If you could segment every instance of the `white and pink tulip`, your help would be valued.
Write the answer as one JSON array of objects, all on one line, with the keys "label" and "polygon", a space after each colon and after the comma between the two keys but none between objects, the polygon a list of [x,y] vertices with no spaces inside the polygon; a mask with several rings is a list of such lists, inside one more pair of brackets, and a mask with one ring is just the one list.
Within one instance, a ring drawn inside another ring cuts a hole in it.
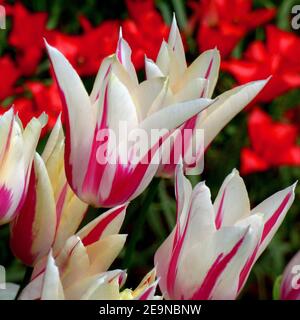
[{"label": "white and pink tulip", "polygon": [[[160,157],[159,152],[163,143],[169,135],[164,132],[159,133],[155,141],[151,141],[137,156],[136,152],[138,143],[130,143],[121,135],[116,144],[111,143],[111,131],[118,137],[121,122],[125,123],[131,138],[139,129],[146,133],[146,138],[150,138],[150,132],[154,129],[166,129],[171,131],[209,106],[213,101],[209,99],[197,98],[170,104],[166,107],[148,114],[148,109],[153,108],[158,103],[160,90],[169,81],[165,78],[157,78],[138,83],[136,72],[131,61],[131,50],[121,34],[115,55],[105,59],[102,63],[95,81],[93,89],[89,96],[76,72],[62,54],[57,50],[49,45],[47,47],[60,92],[66,121],[66,139],[65,168],[68,181],[75,193],[84,201],[97,207],[112,207],[131,200],[140,194],[148,185],[157,171]],[[123,151],[128,154],[127,161],[123,161]],[[103,132],[109,133],[103,140]]]},{"label": "white and pink tulip", "polygon": [[174,230],[157,251],[155,255],[155,263],[160,280],[159,285],[164,297],[168,299],[192,299],[196,300],[219,299],[235,299],[243,287],[254,264],[271,240],[284,218],[294,199],[294,185],[276,193],[251,210],[247,192],[244,182],[236,170],[227,176],[222,185],[214,203],[211,202],[210,190],[206,186],[204,182],[200,182],[193,190],[190,183],[183,175],[182,166],[178,165],[176,175],[177,221]]},{"label": "white and pink tulip", "polygon": [[[45,270],[24,289],[20,296],[20,300],[108,300],[147,300],[160,299],[155,294],[157,283],[155,280],[155,271],[150,271],[135,290],[127,289],[120,291],[126,280],[127,276],[126,272],[122,270],[115,270],[102,272],[86,277],[84,271],[84,265],[73,266],[75,272],[67,274],[63,273],[58,265],[50,251],[46,264]],[[66,286],[66,277],[70,282],[72,278],[72,285]]]},{"label": "white and pink tulip", "polygon": [[87,209],[87,204],[83,203],[73,192],[69,186],[65,177],[64,162],[64,136],[60,119],[60,116],[53,129],[45,147],[42,157],[36,153],[34,158],[34,162],[29,177],[29,182],[27,195],[24,199],[24,205],[18,210],[18,214],[11,224],[11,233],[10,244],[14,255],[27,265],[33,265],[42,257],[48,254],[51,247],[56,251],[63,245],[68,238],[76,232],[82,220]]},{"label": "white and pink tulip", "polygon": [[[146,75],[148,80],[154,81],[163,77],[167,77],[168,82],[160,87],[160,92],[154,104],[147,110],[147,115],[151,115],[155,111],[162,109],[171,104],[199,98],[211,98],[213,94],[218,78],[220,65],[220,55],[217,49],[208,50],[203,53],[193,62],[188,67],[186,61],[184,48],[179,30],[174,16],[168,40],[168,42],[163,41],[155,63],[152,59],[145,59]],[[172,136],[173,142],[173,147],[164,150],[164,159],[170,158],[167,164],[162,164],[159,170],[159,174],[166,177],[173,176],[180,158],[182,157],[185,171],[190,174],[194,172],[198,174],[201,160],[203,160],[203,153],[208,147],[216,136],[230,120],[246,106],[263,88],[268,80],[262,80],[253,82],[237,87],[226,92],[217,97],[213,106],[193,117],[183,124],[178,131],[174,132]],[[195,133],[197,129],[203,129],[204,139],[197,139]],[[182,140],[183,132],[189,128],[191,134],[187,135],[184,143]]]},{"label": "white and pink tulip", "polygon": [[33,118],[28,124],[24,130],[20,121],[14,113],[13,107],[0,116],[0,225],[10,222],[16,215],[23,204],[26,196],[32,162],[42,127],[45,123],[46,119],[45,115],[41,115],[40,119]]},{"label": "white and pink tulip", "polygon": [[64,245],[55,253],[51,250],[48,256],[41,259],[35,264],[30,283],[25,287],[19,299],[43,299],[127,299],[138,298],[140,299],[153,297],[157,283],[154,280],[153,272],[149,274],[135,291],[127,290],[121,295],[120,288],[124,283],[126,278],[126,273],[121,270],[107,271],[123,247],[126,239],[126,235],[118,234],[123,222],[125,216],[126,204],[118,207],[111,209],[92,221],[74,235],[68,238]]}]

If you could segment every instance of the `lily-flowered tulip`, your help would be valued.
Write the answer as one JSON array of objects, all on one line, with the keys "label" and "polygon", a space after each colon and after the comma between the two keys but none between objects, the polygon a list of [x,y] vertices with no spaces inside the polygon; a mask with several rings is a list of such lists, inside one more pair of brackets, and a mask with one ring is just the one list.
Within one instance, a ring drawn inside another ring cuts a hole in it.
[{"label": "lily-flowered tulip", "polygon": [[[189,66],[187,66],[183,43],[177,25],[176,20],[174,16],[169,36],[168,42],[163,41],[157,58],[155,63],[151,60],[146,58],[145,62],[147,79],[152,80],[162,77],[168,77],[168,84],[164,84],[153,108],[148,110],[148,115],[157,110],[173,103],[179,103],[187,100],[201,98],[211,98],[216,85],[220,66],[220,55],[217,49],[208,50],[203,53]],[[213,106],[187,121],[180,129],[182,130],[173,133],[173,149],[168,149],[164,152],[169,154],[170,162],[160,168],[160,174],[164,176],[169,176],[173,175],[177,164],[179,163],[179,158],[183,157],[186,171],[190,171],[199,166],[199,162],[203,157],[203,152],[210,144],[215,137],[226,124],[252,100],[263,88],[268,80],[262,80],[251,82],[242,86],[237,87],[226,92],[217,97]],[[182,137],[185,129],[192,129],[192,134],[185,140],[181,153],[174,150],[180,150],[180,147],[176,149],[176,144],[182,144],[182,140],[178,136]],[[204,139],[204,143],[200,138],[197,142],[195,135],[195,129],[203,129]],[[165,154],[164,159],[169,156]]]},{"label": "lily-flowered tulip", "polygon": [[[110,207],[124,203],[138,196],[147,186],[155,174],[159,165],[159,151],[163,142],[168,136],[165,132],[158,134],[157,139],[148,144],[144,150],[136,151],[141,146],[138,142],[129,144],[124,136],[118,137],[121,131],[119,126],[122,122],[126,124],[129,139],[139,130],[146,133],[146,137],[150,140],[150,132],[154,129],[163,129],[172,130],[180,125],[210,105],[213,100],[199,98],[172,104],[147,116],[147,108],[156,105],[157,88],[167,81],[163,78],[156,79],[139,84],[135,70],[131,60],[131,50],[120,34],[116,54],[102,61],[92,92],[88,95],[78,75],[62,54],[54,48],[48,45],[47,47],[61,95],[66,122],[66,139],[65,168],[68,181],[76,194],[84,201],[95,206]],[[116,144],[111,143],[111,131],[119,138]],[[104,131],[109,132],[106,142],[101,138]],[[128,155],[126,161],[122,161],[124,148]],[[99,160],[99,150],[101,155]]]},{"label": "lily-flowered tulip", "polygon": [[193,190],[189,181],[183,176],[182,167],[178,165],[176,175],[177,221],[174,230],[157,251],[155,257],[155,263],[160,280],[159,285],[164,297],[168,299],[235,299],[243,287],[253,265],[269,243],[285,216],[294,199],[294,185],[276,193],[251,210],[247,192],[243,181],[236,170],[229,174],[223,183],[213,205],[210,193],[204,182],[200,182]]},{"label": "lily-flowered tulip", "polygon": [[[126,235],[118,234],[125,216],[126,205],[122,205],[108,211],[92,221],[82,229],[75,235],[71,236],[60,249],[56,253],[50,252],[49,256],[39,260],[39,262],[35,264],[32,276],[31,281],[21,294],[21,299],[115,299],[119,298],[119,286],[123,284],[126,276],[125,272],[119,270],[106,272],[123,247],[126,239]],[[135,297],[144,293],[150,296],[154,295],[156,284],[154,281],[155,276],[149,274],[148,281],[144,280],[142,288],[134,292],[126,290],[123,295],[126,298]]]},{"label": "lily-flowered tulip", "polygon": [[292,259],[287,266],[284,271],[281,282],[280,291],[280,299],[283,300],[300,300],[300,250]]},{"label": "lily-flowered tulip", "polygon": [[[47,261],[45,271],[30,283],[28,285],[21,294],[20,299],[23,300],[33,299],[46,300],[125,300],[133,299],[140,300],[150,300],[155,299],[155,292],[157,284],[155,280],[155,271],[149,272],[141,282],[139,286],[134,290],[125,289],[122,293],[119,289],[124,285],[126,278],[126,272],[120,270],[116,270],[99,273],[86,277],[83,263],[79,264],[74,260],[72,266],[73,270],[68,273],[68,281],[66,281],[66,276],[62,275],[61,270],[50,252]],[[66,282],[69,282],[69,286],[66,287]]]},{"label": "lily-flowered tulip", "polygon": [[45,121],[45,115],[41,116],[40,119],[33,118],[23,131],[22,125],[17,116],[15,116],[12,108],[0,117],[0,225],[9,222],[14,218],[24,202],[26,195],[32,161],[41,131]]},{"label": "lily-flowered tulip", "polygon": [[24,204],[11,224],[11,237],[10,242],[13,253],[24,263],[28,265],[32,265],[49,253],[50,248],[53,247],[55,252],[63,245],[68,238],[76,232],[82,220],[87,209],[87,204],[83,203],[73,192],[69,186],[65,177],[64,162],[64,136],[61,122],[59,117],[46,145],[42,157],[36,153],[34,159],[34,164],[31,171],[27,196],[25,198]]}]

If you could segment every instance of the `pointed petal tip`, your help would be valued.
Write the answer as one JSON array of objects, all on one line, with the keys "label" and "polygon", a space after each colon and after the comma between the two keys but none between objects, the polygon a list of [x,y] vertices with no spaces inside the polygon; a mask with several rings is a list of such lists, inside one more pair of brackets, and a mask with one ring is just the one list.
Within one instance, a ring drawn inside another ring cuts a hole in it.
[{"label": "pointed petal tip", "polygon": [[119,40],[123,38],[123,35],[122,26],[120,26],[119,31]]},{"label": "pointed petal tip", "polygon": [[172,20],[171,29],[174,25],[174,27],[178,27],[177,26],[176,14],[174,10],[172,16]]},{"label": "pointed petal tip", "polygon": [[233,168],[232,173],[234,175],[240,176],[239,170],[235,168]]},{"label": "pointed petal tip", "polygon": [[255,81],[252,82],[253,85],[256,85],[261,87],[262,88],[269,82],[272,77],[272,76],[271,74],[268,78]]},{"label": "pointed petal tip", "polygon": [[204,180],[205,181],[200,181],[196,186],[194,189],[195,191],[196,187],[198,191],[210,190],[209,189],[207,185],[206,186],[206,181]]},{"label": "pointed petal tip", "polygon": [[49,116],[48,118],[48,116],[44,111],[38,118],[38,120],[40,123],[42,127],[42,128],[47,124]]}]

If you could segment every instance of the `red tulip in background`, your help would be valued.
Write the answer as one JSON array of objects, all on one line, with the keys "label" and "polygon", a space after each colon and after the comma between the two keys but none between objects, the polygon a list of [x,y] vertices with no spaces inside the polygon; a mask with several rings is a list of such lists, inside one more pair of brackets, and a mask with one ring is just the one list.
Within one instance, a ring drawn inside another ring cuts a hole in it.
[{"label": "red tulip in background", "polygon": [[234,0],[230,1],[220,0],[202,0],[200,1],[194,1],[190,4],[194,12],[190,22],[192,30],[197,23],[198,25],[197,41],[201,52],[202,51],[217,47],[221,54],[222,58],[228,57],[238,43],[246,34],[246,33],[271,20],[275,14],[275,9],[262,9],[252,10],[252,0]]},{"label": "red tulip in background", "polygon": [[298,131],[296,125],[273,121],[269,115],[258,107],[256,107],[251,112],[248,119],[248,130],[251,147],[243,148],[241,152],[241,174],[247,174],[266,170],[271,167],[284,165],[299,166],[300,164],[300,147],[296,143]]},{"label": "red tulip in background", "polygon": [[155,8],[154,1],[152,0],[126,0],[126,3],[130,17],[122,23],[124,38],[126,38],[133,51],[132,56],[132,60],[136,68],[139,69],[143,67],[145,55],[149,58],[155,59],[159,51],[162,40],[168,38],[169,30],[169,26],[166,25],[162,17]]},{"label": "red tulip in background", "polygon": [[300,106],[298,106],[288,110],[285,115],[286,118],[292,123],[296,126],[297,126],[299,134],[300,134]]},{"label": "red tulip in background", "polygon": [[119,33],[120,24],[122,27],[124,36],[132,48],[132,59],[135,66],[138,70],[143,67],[145,54],[149,57],[155,59],[159,50],[161,41],[168,36],[169,28],[164,22],[161,16],[155,8],[153,0],[148,0],[144,1],[138,0],[127,0],[126,4],[128,8],[130,18],[123,21],[111,20],[106,20],[96,27],[92,27],[89,21],[83,16],[79,18],[84,31],[81,35],[68,35],[54,30],[49,36],[49,43],[61,51],[67,58],[75,68],[79,75],[83,76],[87,76],[96,74],[104,57],[113,53],[116,49]]},{"label": "red tulip in background", "polygon": [[8,40],[9,44],[15,48],[17,55],[18,68],[21,70],[22,74],[27,76],[35,73],[38,65],[42,57],[44,50],[43,37],[47,36],[46,24],[47,22],[47,13],[41,12],[30,13],[21,3],[16,3],[9,11],[12,18],[12,28]]},{"label": "red tulip in background", "polygon": [[8,56],[2,56],[4,57],[0,57],[0,84],[1,82],[0,91],[0,101],[3,100],[8,97],[13,93],[14,89],[15,82],[16,82],[19,76],[19,72],[11,58]]},{"label": "red tulip in background", "polygon": [[72,35],[64,34],[58,31],[54,31],[50,34],[48,39],[49,43],[57,48],[64,54],[80,75],[87,76],[96,74],[104,57],[113,53],[117,45],[119,30],[119,22],[115,20],[109,20],[102,22],[98,27],[93,27],[87,19],[83,16],[79,18],[84,31],[81,35]]},{"label": "red tulip in background", "polygon": [[47,125],[43,129],[42,134],[44,134],[53,128],[57,119],[57,118],[61,111],[61,103],[57,88],[55,82],[49,86],[37,81],[35,81],[25,83],[24,87],[17,89],[23,94],[14,100],[14,108],[22,120],[24,125],[25,125],[30,121],[32,117],[38,117],[41,113],[46,112],[48,116],[48,121]]},{"label": "red tulip in background", "polygon": [[244,55],[243,60],[233,59],[222,64],[222,69],[231,73],[236,79],[239,84],[242,84],[258,78],[266,77],[272,75],[271,79],[262,92],[258,96],[256,101],[268,102],[281,95],[289,90],[300,87],[300,38],[292,33],[283,31],[272,25],[266,27],[266,43],[259,41],[252,42]]}]

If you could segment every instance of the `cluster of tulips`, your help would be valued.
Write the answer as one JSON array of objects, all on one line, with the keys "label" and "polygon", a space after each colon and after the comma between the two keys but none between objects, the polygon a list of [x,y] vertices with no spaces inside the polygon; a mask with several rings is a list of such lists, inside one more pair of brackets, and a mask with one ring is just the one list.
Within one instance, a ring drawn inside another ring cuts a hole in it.
[{"label": "cluster of tulips", "polygon": [[[194,135],[190,135],[185,143],[197,150],[206,149],[221,129],[261,91],[268,80],[261,80],[237,87],[211,100],[221,64],[218,49],[205,51],[191,65],[187,66],[182,40],[174,17],[167,43],[163,41],[156,61],[145,58],[146,81],[139,82],[131,57],[131,49],[120,33],[116,53],[103,60],[90,95],[85,89],[78,75],[62,53],[45,42],[62,102],[66,126],[64,131],[59,116],[41,155],[35,152],[41,131],[48,119],[45,114],[31,120],[25,128],[12,108],[0,117],[0,224],[10,223],[10,246],[14,255],[33,270],[29,283],[20,291],[17,286],[7,286],[7,297],[22,299],[132,299],[142,300],[159,299],[236,299],[242,289],[254,264],[273,237],[293,202],[295,185],[278,192],[251,210],[245,183],[235,169],[226,177],[214,202],[212,202],[209,188],[202,181],[193,188],[185,175],[200,164],[204,154],[200,151],[192,162],[183,151],[174,158],[171,150],[165,148],[166,141],[173,140],[173,147],[179,142],[178,135],[186,129],[204,129],[204,146],[197,145]],[[135,290],[123,288],[126,278],[125,270],[108,270],[126,243],[126,234],[119,234],[129,202],[145,190],[155,175],[175,179],[176,209],[176,224],[173,231],[157,250],[154,258],[153,267]],[[108,129],[118,133],[120,121],[125,122],[130,130],[141,129],[150,134],[152,129],[165,129],[149,147],[137,156],[135,143],[127,145],[121,138],[117,145],[126,145],[130,156],[126,164],[108,137],[104,143],[99,137],[99,131]],[[89,205],[109,209],[80,229],[81,224]],[[287,296],[294,289],[288,280],[284,288]],[[99,148],[104,148],[104,162],[98,159]],[[158,161],[168,152],[169,164]],[[115,162],[109,161],[114,154]]]}]

